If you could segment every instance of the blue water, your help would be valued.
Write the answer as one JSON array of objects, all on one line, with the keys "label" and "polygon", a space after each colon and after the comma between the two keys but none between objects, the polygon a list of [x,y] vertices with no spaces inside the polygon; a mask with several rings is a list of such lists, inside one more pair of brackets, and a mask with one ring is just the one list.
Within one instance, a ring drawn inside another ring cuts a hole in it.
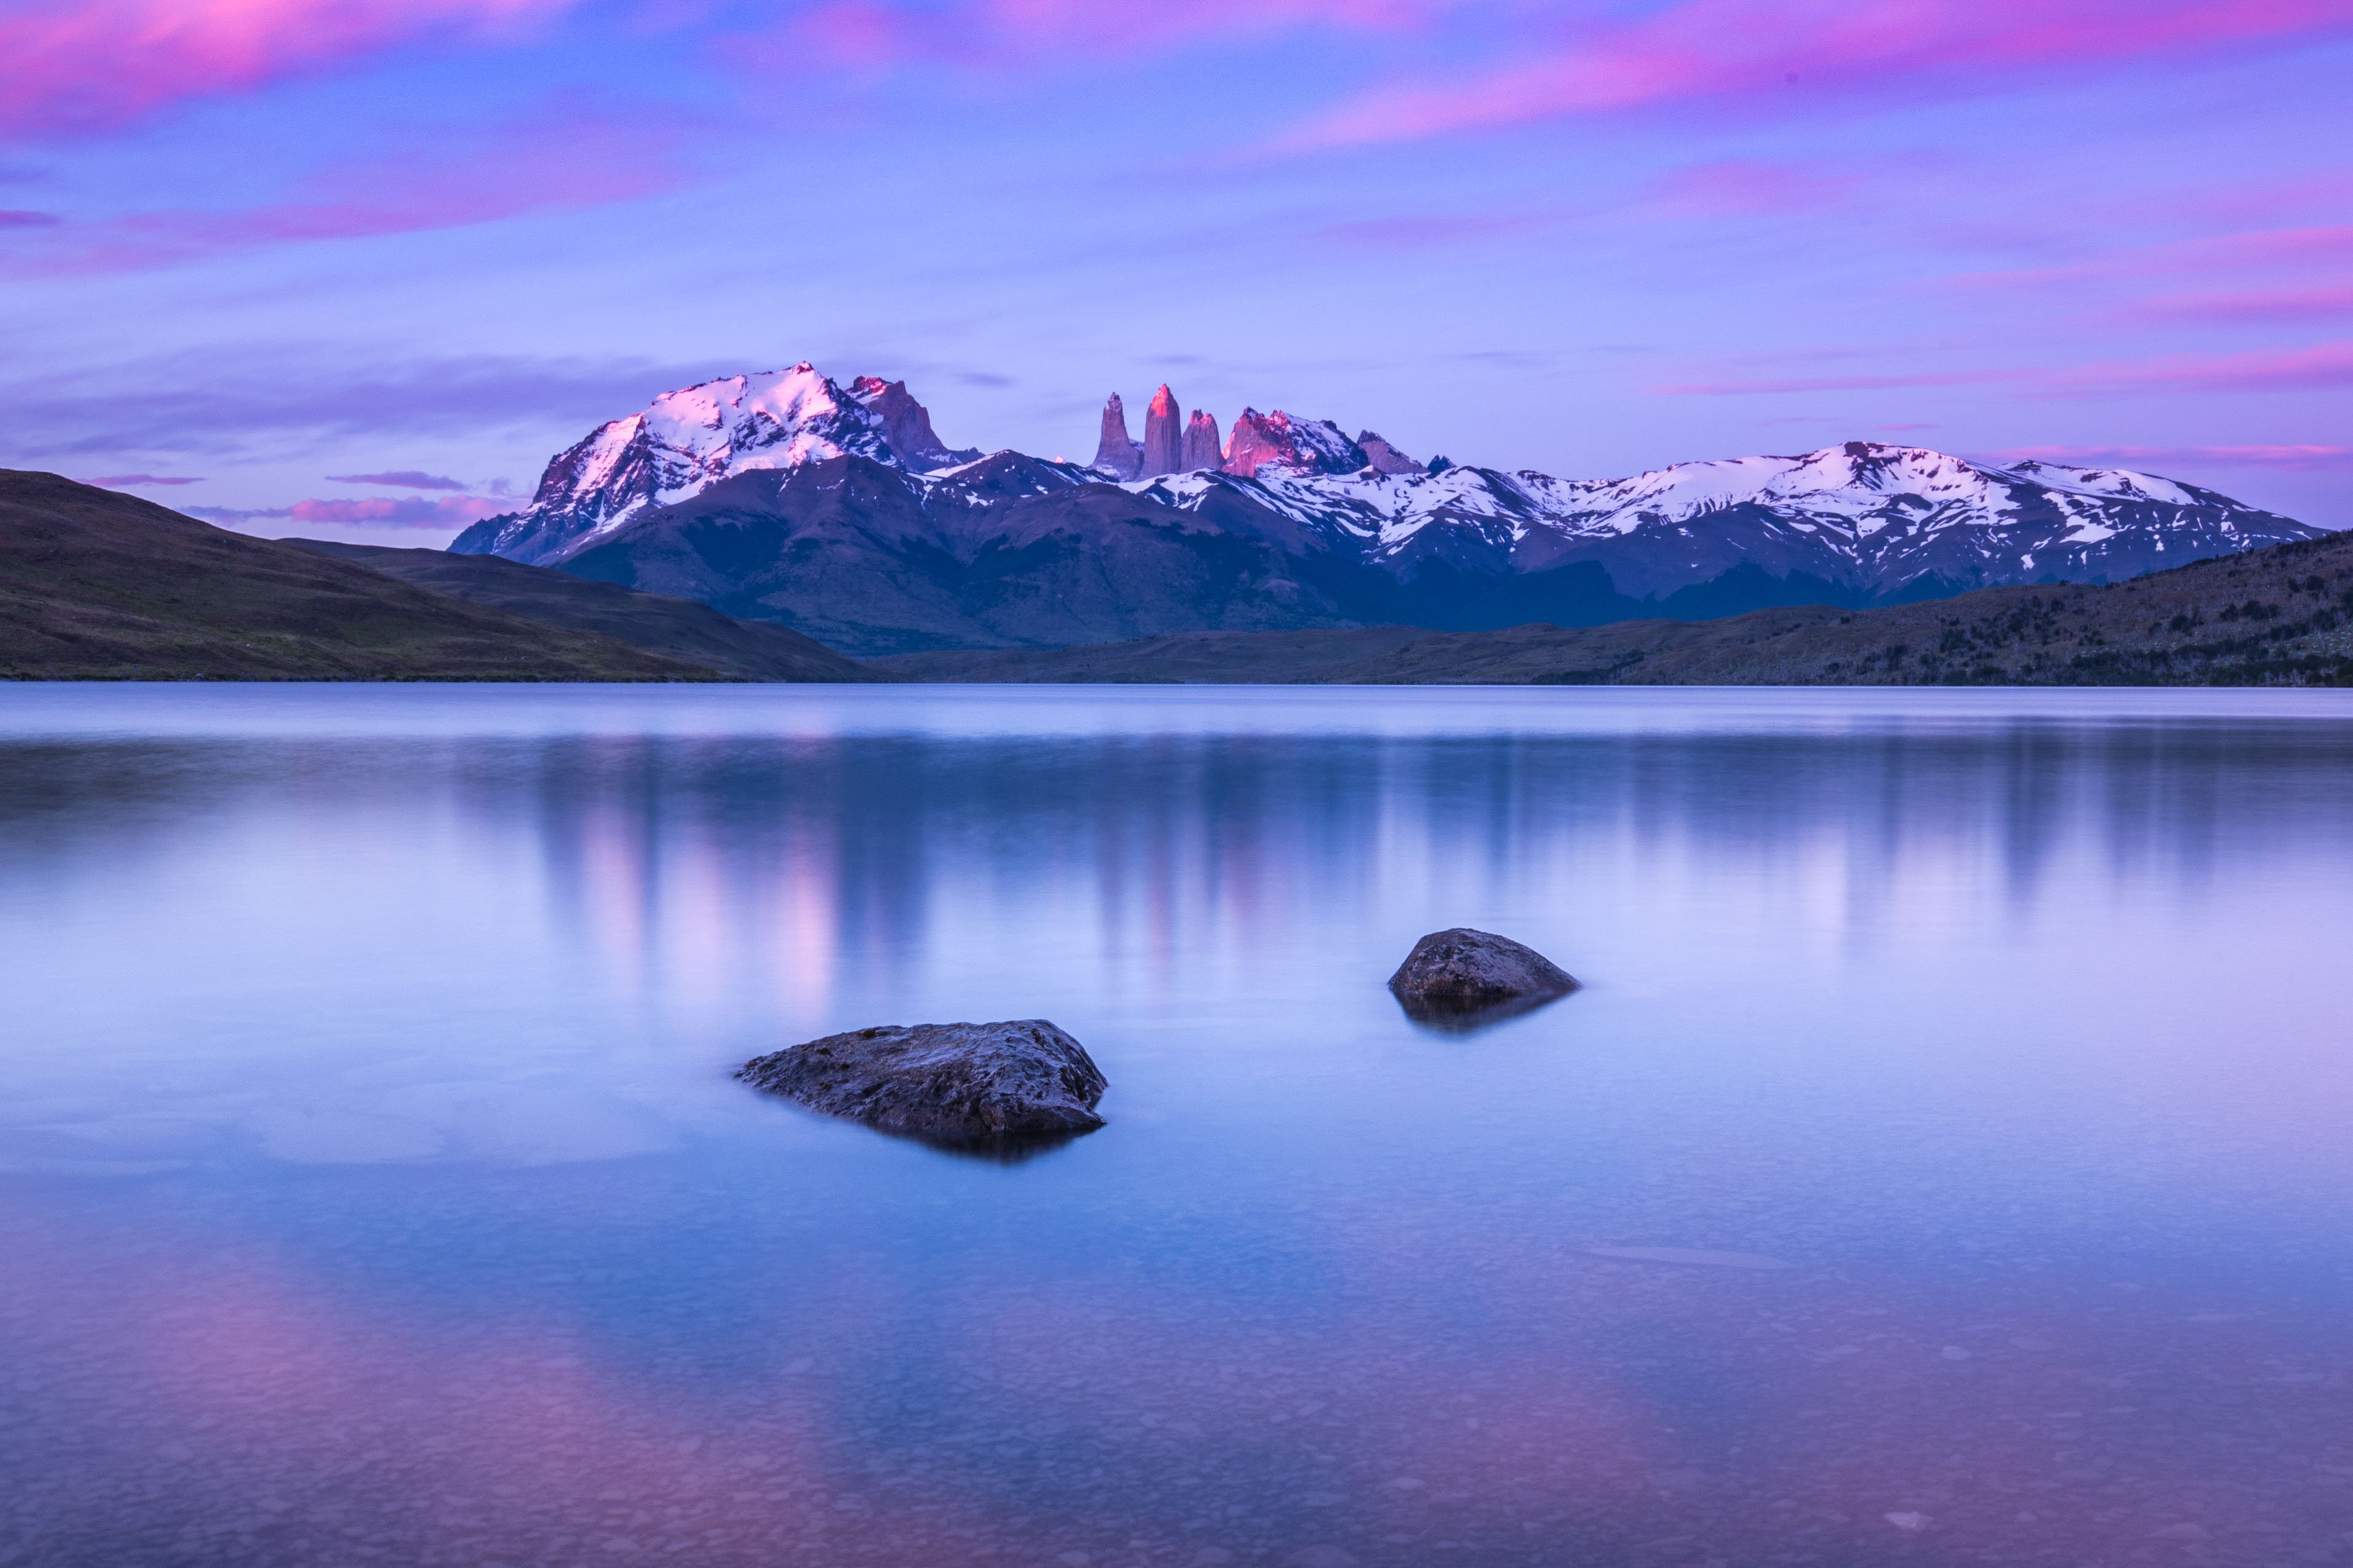
[{"label": "blue water", "polygon": [[[1733,1564],[2353,1563],[2353,693],[18,687],[0,695],[0,1563],[36,1564]],[[959,1158],[756,1096],[728,1078],[751,1055],[863,1024],[1033,1017],[1073,1032],[1110,1077],[1103,1131],[1018,1164]],[[1416,1026],[1382,985],[1419,934],[1461,923],[1528,941],[1587,983],[1559,1004],[1468,1036]]]}]

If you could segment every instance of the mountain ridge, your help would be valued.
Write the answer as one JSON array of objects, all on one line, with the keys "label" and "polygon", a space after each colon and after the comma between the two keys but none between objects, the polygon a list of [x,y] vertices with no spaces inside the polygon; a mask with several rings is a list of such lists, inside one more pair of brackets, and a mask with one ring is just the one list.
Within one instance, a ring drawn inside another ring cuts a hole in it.
[{"label": "mountain ridge", "polygon": [[1543,619],[1580,626],[1651,615],[1719,615],[1811,601],[1860,609],[2035,581],[2105,581],[2323,532],[2203,488],[2132,470],[1980,463],[1925,448],[1854,441],[1800,454],[1685,463],[1619,479],[1586,480],[1411,458],[1369,431],[1352,440],[1333,422],[1245,409],[1223,449],[1198,409],[1191,425],[1166,384],[1154,395],[1145,443],[1129,438],[1118,395],[1106,404],[1096,466],[944,448],[904,384],[859,377],[847,389],[807,364],[664,394],[639,414],[607,424],[552,461],[529,508],[470,528],[451,552],[500,554],[789,626],[858,656],[948,647],[1060,646],[1168,632],[1407,624],[1473,631]]}]

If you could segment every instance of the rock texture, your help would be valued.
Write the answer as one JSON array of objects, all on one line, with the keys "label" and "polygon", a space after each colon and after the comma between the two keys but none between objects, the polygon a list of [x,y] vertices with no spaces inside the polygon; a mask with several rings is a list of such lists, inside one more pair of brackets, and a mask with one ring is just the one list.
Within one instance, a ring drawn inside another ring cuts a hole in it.
[{"label": "rock texture", "polygon": [[1164,383],[1157,390],[1147,410],[1144,441],[1144,465],[1141,477],[1155,477],[1179,471],[1184,467],[1182,413],[1169,387]]},{"label": "rock texture", "polygon": [[1217,419],[1205,411],[1197,409],[1191,415],[1184,433],[1181,467],[1186,471],[1219,469],[1223,461],[1222,442]]},{"label": "rock texture", "polygon": [[1356,443],[1366,454],[1368,467],[1377,473],[1388,475],[1403,474],[1418,474],[1432,470],[1407,457],[1376,433],[1365,430],[1359,434]]},{"label": "rock texture", "polygon": [[1423,936],[1388,982],[1389,988],[1409,1010],[1425,1009],[1434,1012],[1470,1013],[1555,998],[1577,989],[1579,983],[1538,952],[1507,938],[1468,928],[1456,928]]},{"label": "rock texture", "polygon": [[824,1112],[889,1131],[948,1142],[1080,1132],[1103,1125],[1094,1109],[1108,1084],[1080,1042],[1049,1021],[1032,1020],[872,1027],[818,1038],[746,1062],[736,1078]]},{"label": "rock texture", "polygon": [[893,456],[912,469],[923,470],[975,459],[981,455],[976,449],[953,450],[946,448],[934,430],[927,409],[910,394],[903,381],[887,382],[873,376],[856,377],[849,389],[851,398],[881,420],[884,437]]},{"label": "rock texture", "polygon": [[1263,415],[1247,407],[1237,419],[1226,451],[1225,472],[1253,478],[1264,465],[1301,475],[1353,473],[1366,467],[1366,454],[1329,420],[1299,420],[1281,410]]},{"label": "rock texture", "polygon": [[1108,472],[1122,479],[1133,479],[1141,476],[1144,466],[1144,450],[1129,437],[1122,398],[1115,393],[1109,396],[1103,414],[1098,448],[1092,466]]}]

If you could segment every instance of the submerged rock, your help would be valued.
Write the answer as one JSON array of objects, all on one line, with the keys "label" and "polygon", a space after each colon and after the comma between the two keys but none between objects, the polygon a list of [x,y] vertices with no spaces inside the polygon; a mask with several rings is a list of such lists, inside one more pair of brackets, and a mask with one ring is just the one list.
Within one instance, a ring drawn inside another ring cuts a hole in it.
[{"label": "submerged rock", "polygon": [[1108,1083],[1082,1045],[1050,1021],[1036,1020],[874,1027],[826,1037],[753,1059],[734,1075],[762,1090],[785,1096],[820,1111],[934,1142],[959,1143],[1082,1132],[1103,1124],[1094,1109]]},{"label": "submerged rock", "polygon": [[1423,1021],[1481,1024],[1520,1013],[1577,989],[1579,982],[1534,950],[1504,937],[1467,928],[1457,928],[1423,936],[1388,984],[1410,1015]]}]

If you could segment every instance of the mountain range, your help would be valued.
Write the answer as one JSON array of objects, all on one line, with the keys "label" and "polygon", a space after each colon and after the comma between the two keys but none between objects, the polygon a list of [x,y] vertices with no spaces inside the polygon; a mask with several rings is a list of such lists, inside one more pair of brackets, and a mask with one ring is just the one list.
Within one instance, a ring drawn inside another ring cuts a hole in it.
[{"label": "mountain range", "polygon": [[1350,437],[1335,422],[1246,409],[1220,443],[1215,420],[1184,412],[1165,385],[1153,399],[1144,442],[1130,441],[1118,398],[1106,405],[1095,465],[946,447],[905,384],[862,376],[843,385],[805,363],[666,393],[639,413],[604,425],[550,462],[528,508],[475,524],[449,546],[456,554],[496,554],[788,626],[861,658],[935,649],[1073,646],[1167,634],[1397,625],[1472,631],[1543,621],[1573,627],[1640,618],[1707,619],[1773,605],[1884,606],[2010,584],[2109,581],[2323,532],[2200,487],[2130,470],[1977,462],[1918,447],[1854,442],[1793,456],[1686,463],[1626,479],[1592,481],[1411,458],[1369,430]]},{"label": "mountain range", "polygon": [[2010,586],[1853,613],[1815,604],[1703,621],[1627,621],[1576,629],[1535,623],[1497,631],[1446,632],[1400,626],[1265,632],[1191,632],[1114,644],[917,653],[857,662],[782,626],[730,618],[704,605],[493,557],[242,536],[136,499],[48,474],[0,471],[0,679],[940,680],[1591,683],[2353,684],[2353,531],[2263,547],[2115,584]]}]

